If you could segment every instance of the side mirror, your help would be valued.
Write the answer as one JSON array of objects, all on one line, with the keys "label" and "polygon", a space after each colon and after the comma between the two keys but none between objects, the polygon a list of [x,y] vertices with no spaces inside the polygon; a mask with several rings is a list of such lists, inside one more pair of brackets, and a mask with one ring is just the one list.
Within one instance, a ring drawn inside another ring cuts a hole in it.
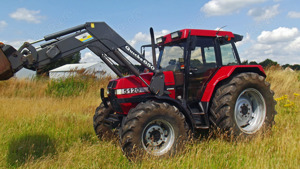
[{"label": "side mirror", "polygon": [[218,38],[220,45],[223,45],[225,40],[224,39],[223,37],[218,37]]}]

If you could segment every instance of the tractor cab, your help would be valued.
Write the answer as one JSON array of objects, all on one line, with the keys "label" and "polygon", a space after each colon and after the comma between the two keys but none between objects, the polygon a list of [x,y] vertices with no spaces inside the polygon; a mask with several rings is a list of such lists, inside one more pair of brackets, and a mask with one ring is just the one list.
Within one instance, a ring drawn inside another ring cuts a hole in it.
[{"label": "tractor cab", "polygon": [[[183,29],[156,39],[159,50],[159,56],[157,64],[157,69],[161,71],[173,71],[175,79],[176,97],[178,99],[184,98],[188,101],[199,100],[202,96],[207,82],[211,77],[221,66],[238,65],[240,64],[239,56],[234,43],[242,40],[242,36],[225,31],[205,30]],[[183,84],[185,80],[186,84]]]}]

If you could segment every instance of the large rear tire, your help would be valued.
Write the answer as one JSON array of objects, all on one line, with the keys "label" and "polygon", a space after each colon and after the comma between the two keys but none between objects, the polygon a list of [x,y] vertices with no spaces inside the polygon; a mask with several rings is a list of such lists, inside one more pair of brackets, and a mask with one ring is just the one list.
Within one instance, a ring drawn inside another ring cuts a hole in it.
[{"label": "large rear tire", "polygon": [[172,155],[177,152],[183,148],[183,142],[187,139],[188,133],[189,128],[184,116],[176,107],[171,105],[167,103],[160,103],[152,101],[147,102],[138,104],[137,106],[130,111],[124,121],[123,126],[121,131],[120,140],[122,148],[127,157],[130,159],[137,157],[138,155],[149,154],[152,156],[168,156]]},{"label": "large rear tire", "polygon": [[218,88],[214,94],[210,109],[210,120],[215,127],[228,134],[228,136],[240,136],[240,135],[248,137],[264,131],[270,128],[274,122],[274,117],[276,113],[275,108],[276,101],[273,98],[274,93],[270,89],[270,84],[266,82],[264,77],[259,75],[256,73],[241,73],[234,77],[229,81]]},{"label": "large rear tire", "polygon": [[109,140],[113,138],[116,134],[113,127],[112,126],[108,126],[105,124],[104,123],[104,119],[108,118],[109,115],[114,113],[110,104],[109,102],[107,109],[102,102],[97,108],[95,112],[95,114],[93,118],[93,126],[96,134],[100,140]]}]

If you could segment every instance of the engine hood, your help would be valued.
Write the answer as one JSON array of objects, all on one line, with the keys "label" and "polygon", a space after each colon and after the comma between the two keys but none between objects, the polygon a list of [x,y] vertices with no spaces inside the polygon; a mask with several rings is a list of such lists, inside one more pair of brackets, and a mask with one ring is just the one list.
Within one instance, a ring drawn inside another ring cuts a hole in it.
[{"label": "engine hood", "polygon": [[[115,95],[119,98],[126,98],[144,94],[149,94],[150,92],[147,86],[140,78],[133,75],[129,75],[131,76],[127,76],[120,78],[111,80],[108,86],[108,90],[110,91],[114,91],[114,95]],[[163,73],[165,77],[164,85],[166,86],[166,91],[168,87],[168,86],[174,88],[175,83],[173,71],[167,71],[165,72],[163,72]],[[150,85],[152,77],[153,77],[153,73],[145,73],[140,75],[143,78],[146,83]]]}]

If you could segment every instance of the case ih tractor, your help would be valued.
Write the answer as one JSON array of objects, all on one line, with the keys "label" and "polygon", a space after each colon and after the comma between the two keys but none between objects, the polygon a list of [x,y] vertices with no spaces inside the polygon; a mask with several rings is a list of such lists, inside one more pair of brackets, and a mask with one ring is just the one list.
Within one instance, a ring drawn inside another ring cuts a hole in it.
[{"label": "case ih tractor", "polygon": [[[155,156],[167,156],[175,153],[182,148],[189,135],[200,130],[217,129],[231,137],[241,136],[246,137],[255,135],[270,128],[274,121],[276,103],[273,98],[273,93],[270,89],[270,84],[265,81],[266,75],[262,67],[258,65],[242,65],[234,42],[242,41],[242,36],[226,31],[187,29],[177,31],[156,39],[158,43],[154,42],[153,29],[150,29],[152,43],[143,47],[152,47],[153,64],[147,60],[144,55],[138,52],[104,22],[90,22],[46,36],[42,39],[32,43],[25,42],[18,50],[9,45],[2,44],[0,52],[0,80],[6,80],[23,67],[33,70],[40,69],[62,57],[66,57],[85,48],[89,49],[102,59],[119,77],[109,82],[106,91],[101,89],[102,102],[96,110],[93,121],[95,131],[99,138],[118,132],[122,149],[128,157],[133,157],[136,152],[143,152]],[[151,72],[141,73],[125,56],[132,58]],[[123,77],[119,67],[125,67],[131,71],[133,75]],[[33,47],[32,44],[43,41],[48,41],[38,47]],[[160,51],[156,62],[156,49]]]}]

